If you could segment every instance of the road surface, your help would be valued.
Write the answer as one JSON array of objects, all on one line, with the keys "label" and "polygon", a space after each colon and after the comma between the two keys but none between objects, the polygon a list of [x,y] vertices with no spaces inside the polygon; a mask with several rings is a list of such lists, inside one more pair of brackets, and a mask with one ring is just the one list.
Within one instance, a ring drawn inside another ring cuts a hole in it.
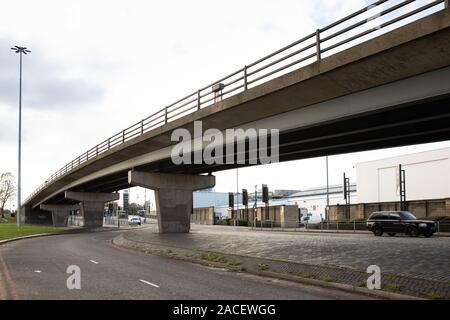
[{"label": "road surface", "polygon": [[[313,299],[367,299],[368,297],[350,293],[249,275],[211,268],[186,262],[120,249],[112,245],[111,240],[122,231],[107,231],[104,232],[69,234],[23,240],[0,246],[0,298],[7,299],[199,299],[275,300],[279,299],[290,300]],[[70,265],[79,266],[81,271],[81,289],[68,290],[66,283],[71,274],[65,273]]]}]

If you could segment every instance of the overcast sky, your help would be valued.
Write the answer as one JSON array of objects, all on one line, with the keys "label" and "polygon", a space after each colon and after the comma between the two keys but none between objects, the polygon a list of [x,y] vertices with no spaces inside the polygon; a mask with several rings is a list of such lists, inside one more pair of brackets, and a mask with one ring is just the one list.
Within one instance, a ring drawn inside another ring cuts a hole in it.
[{"label": "overcast sky", "polygon": [[[17,138],[18,56],[9,49],[14,45],[28,46],[33,52],[24,58],[23,149],[23,192],[24,198],[56,170],[99,142],[191,92],[323,26],[371,2],[360,0],[260,0],[140,1],[136,0],[118,1],[52,1],[48,0],[32,1],[15,0],[2,3],[0,15],[0,172],[17,173]],[[325,184],[325,160],[321,158],[239,170],[240,188],[265,183],[272,189],[303,189]],[[344,170],[355,180],[354,165],[358,162],[394,155],[450,146],[449,142],[436,144],[330,157],[330,183],[340,183]],[[236,174],[234,170],[217,174],[217,191],[236,191]]]}]

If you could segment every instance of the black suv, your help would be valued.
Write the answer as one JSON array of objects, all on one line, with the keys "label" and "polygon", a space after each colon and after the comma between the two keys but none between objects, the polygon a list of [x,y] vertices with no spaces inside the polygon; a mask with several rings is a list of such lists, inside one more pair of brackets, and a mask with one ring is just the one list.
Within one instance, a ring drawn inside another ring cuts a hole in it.
[{"label": "black suv", "polygon": [[404,211],[391,211],[387,212],[373,212],[367,221],[367,229],[375,234],[375,236],[382,236],[385,231],[390,236],[394,236],[398,233],[403,233],[413,237],[417,237],[422,234],[426,237],[432,237],[436,230],[436,224],[432,221],[428,221],[418,220],[412,213]]}]

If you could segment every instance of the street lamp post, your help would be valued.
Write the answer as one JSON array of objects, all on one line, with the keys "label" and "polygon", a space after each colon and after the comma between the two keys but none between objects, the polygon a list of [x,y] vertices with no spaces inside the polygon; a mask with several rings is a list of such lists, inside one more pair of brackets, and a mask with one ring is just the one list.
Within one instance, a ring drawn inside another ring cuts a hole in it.
[{"label": "street lamp post", "polygon": [[328,156],[326,156],[326,205],[325,216],[326,214],[325,220],[328,221],[329,221],[329,206],[330,202],[329,193],[329,167]]},{"label": "street lamp post", "polygon": [[19,53],[20,59],[20,65],[19,88],[19,122],[18,145],[18,176],[17,199],[17,204],[16,221],[17,227],[20,227],[20,221],[21,199],[21,130],[22,104],[22,54],[27,54],[32,52],[25,47],[16,46],[10,49],[15,51],[15,53]]}]

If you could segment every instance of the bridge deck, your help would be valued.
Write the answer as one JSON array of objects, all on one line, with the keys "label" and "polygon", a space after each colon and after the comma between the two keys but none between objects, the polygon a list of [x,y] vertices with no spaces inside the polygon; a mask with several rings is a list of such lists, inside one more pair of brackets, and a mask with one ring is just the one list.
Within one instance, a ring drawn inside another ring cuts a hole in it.
[{"label": "bridge deck", "polygon": [[[170,140],[171,132],[177,128],[186,128],[192,132],[194,120],[202,120],[204,130],[211,128],[224,129],[242,126],[249,123],[359,92],[442,68],[450,66],[450,10],[443,10],[375,38],[252,88],[147,132],[113,148],[87,161],[53,181],[27,199],[24,205],[35,207],[44,202],[57,203],[62,201],[62,193],[69,188],[80,191],[107,191],[118,190],[126,187],[126,172],[134,167],[150,171],[179,171],[195,173],[209,172],[213,169],[203,166],[195,166],[172,168],[167,164],[167,150],[175,143]],[[357,151],[372,148],[395,145],[391,143],[372,145],[368,144],[334,150],[323,148],[320,152],[296,153],[289,156],[281,155],[281,160],[285,161],[335,153]],[[448,139],[447,133],[408,141],[398,140],[397,144],[407,144]],[[233,168],[228,166],[214,168],[214,171]],[[321,134],[323,128],[315,131],[317,136]],[[286,149],[286,155],[292,154],[292,150]],[[151,152],[153,157],[147,157]],[[342,122],[343,118],[335,121]],[[305,146],[298,145],[298,149]]]}]

